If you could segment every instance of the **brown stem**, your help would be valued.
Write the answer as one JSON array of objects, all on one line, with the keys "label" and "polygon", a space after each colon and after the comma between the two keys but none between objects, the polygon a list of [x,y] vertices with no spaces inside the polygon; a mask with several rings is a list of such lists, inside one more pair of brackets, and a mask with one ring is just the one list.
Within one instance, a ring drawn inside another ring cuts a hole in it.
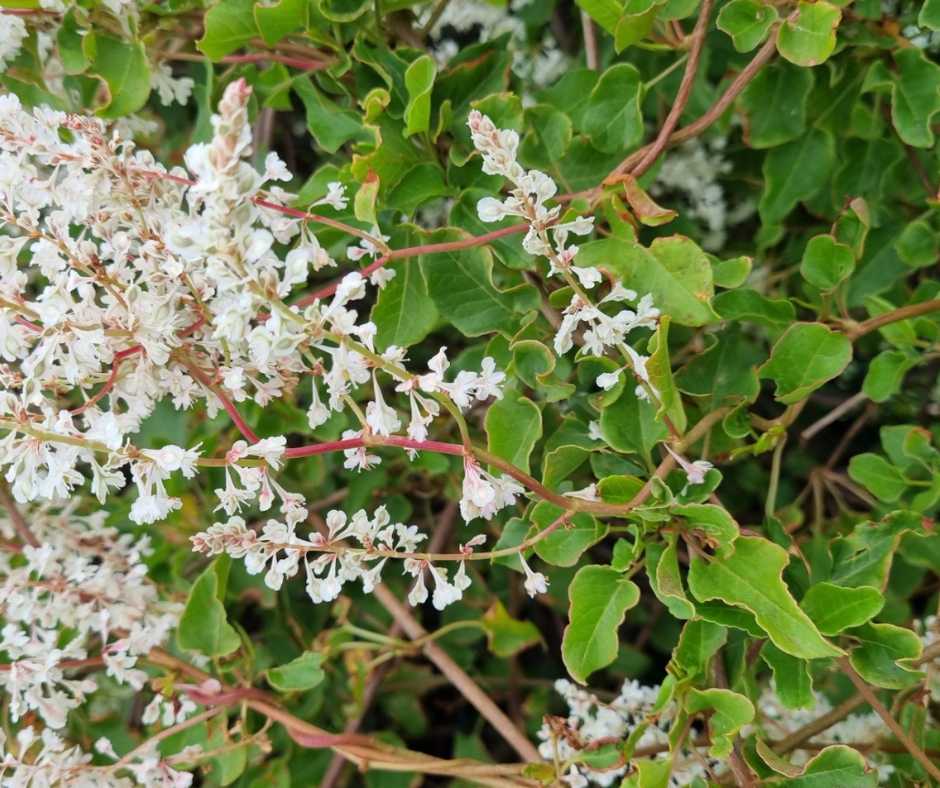
[{"label": "brown stem", "polygon": [[[672,147],[698,135],[720,118],[725,111],[761,69],[776,53],[776,30],[720,97],[705,114],[692,123],[672,133],[668,138],[666,147]],[[603,183],[616,183],[621,175],[627,172],[646,155],[647,151],[652,147],[652,143],[639,149],[626,158],[609,174]]]},{"label": "brown stem", "polygon": [[892,323],[916,317],[936,311],[940,311],[940,298],[905,306],[871,318],[848,328],[845,332],[850,340],[855,341],[865,335]]},{"label": "brown stem", "polygon": [[782,756],[796,749],[800,748],[802,744],[846,717],[866,701],[861,695],[855,695],[842,703],[827,713],[814,720],[781,740],[773,744],[773,750]]},{"label": "brown stem", "polygon": [[[438,644],[432,641],[426,641],[421,650],[462,694],[517,752],[526,762],[540,762],[541,758],[531,741],[517,729],[510,719],[493,701],[457,664]],[[402,626],[409,638],[415,640],[425,637],[428,633],[414,617],[409,609],[386,587],[380,584],[374,590],[375,595],[380,602]]]},{"label": "brown stem", "polygon": [[[216,705],[242,703],[258,713],[282,725],[294,741],[305,747],[329,747],[364,769],[376,769],[400,772],[412,771],[451,777],[462,777],[493,788],[534,787],[537,783],[520,777],[522,764],[486,764],[466,759],[447,760],[402,748],[387,745],[368,736],[346,737],[328,732],[295,716],[281,707],[275,700],[262,691],[239,689],[223,685],[214,697]],[[161,649],[154,649],[147,657],[148,662],[177,672],[195,682],[202,683],[212,676]]]},{"label": "brown stem", "polygon": [[676,98],[657,137],[641,159],[629,173],[637,179],[650,168],[665,148],[688,102],[698,68],[709,21],[713,0],[704,0],[696,25],[691,36],[691,44],[689,56]]},{"label": "brown stem", "polygon": [[8,485],[5,479],[0,478],[0,503],[7,512],[11,523],[15,531],[19,537],[24,543],[33,547],[38,547],[39,543],[31,531],[25,519],[20,512],[13,498]]},{"label": "brown stem", "polygon": [[[392,663],[385,663],[374,670],[366,685],[358,714],[348,722],[344,729],[344,734],[356,734],[364,721],[367,712],[378,693],[379,688]],[[457,511],[456,503],[450,501],[442,513],[428,547],[429,552],[437,552],[445,546],[450,535]],[[321,781],[320,788],[334,788],[341,775],[346,761],[338,751],[333,757]],[[402,632],[402,623],[395,619],[388,633],[388,637],[397,638]]]},{"label": "brown stem", "polygon": [[581,10],[581,21],[583,33],[584,47],[586,64],[587,68],[594,71],[598,70],[599,64],[597,35],[595,26],[590,16],[586,11]]},{"label": "brown stem", "polygon": [[810,439],[819,432],[838,419],[866,401],[868,397],[862,391],[847,399],[831,410],[827,412],[824,416],[802,431],[800,435],[801,440],[805,441]]},{"label": "brown stem", "polygon": [[843,671],[849,678],[865,701],[869,704],[906,749],[924,768],[929,775],[936,781],[940,781],[940,769],[926,754],[895,719],[881,702],[874,691],[854,669],[847,657],[841,657],[838,661]]}]

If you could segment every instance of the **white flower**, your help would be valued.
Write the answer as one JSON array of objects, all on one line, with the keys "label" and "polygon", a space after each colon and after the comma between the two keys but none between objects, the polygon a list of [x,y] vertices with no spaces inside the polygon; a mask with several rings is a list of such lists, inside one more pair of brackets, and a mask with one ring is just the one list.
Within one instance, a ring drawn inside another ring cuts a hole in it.
[{"label": "white flower", "polygon": [[275,436],[263,439],[247,448],[246,454],[252,456],[261,458],[269,466],[274,470],[279,470],[281,466],[281,459],[286,448],[286,438],[283,436]]},{"label": "white flower", "polygon": [[19,16],[0,14],[0,67],[13,61],[17,56],[23,42],[28,36],[28,31],[24,22]]},{"label": "white flower", "polygon": [[500,509],[514,504],[517,496],[525,490],[510,477],[503,475],[498,478],[483,470],[473,458],[467,456],[464,460],[464,478],[460,508],[463,519],[468,522],[478,517],[490,520]]},{"label": "white flower", "polygon": [[600,271],[594,267],[584,267],[572,266],[570,270],[576,275],[582,286],[587,289],[590,289],[604,280]]},{"label": "white flower", "polygon": [[315,206],[320,205],[329,205],[338,211],[346,210],[348,200],[345,195],[345,187],[342,183],[334,181],[327,184],[327,194],[322,198],[314,203]]},{"label": "white flower", "polygon": [[662,444],[666,450],[676,461],[685,472],[688,484],[693,485],[702,484],[708,471],[714,467],[711,463],[705,460],[699,460],[690,463],[673,450],[667,443]]},{"label": "white flower", "polygon": [[543,594],[548,592],[548,579],[541,573],[533,572],[526,561],[521,551],[518,556],[526,578],[524,582],[524,587],[528,595],[533,598],[538,594]]},{"label": "white flower", "polygon": [[[378,456],[369,454],[366,446],[344,450],[344,468],[357,471],[369,470],[379,464],[381,460]],[[342,439],[349,440],[362,437],[362,431],[345,430],[342,434]]]},{"label": "white flower", "polygon": [[398,431],[401,426],[401,421],[397,413],[390,407],[386,403],[375,374],[373,372],[373,383],[374,399],[366,405],[366,421],[374,434],[388,436]]},{"label": "white flower", "polygon": [[618,368],[617,370],[600,374],[596,380],[596,385],[603,390],[609,390],[615,387],[619,381],[619,380],[624,368]]},{"label": "white flower", "polygon": [[315,378],[312,383],[312,400],[307,412],[308,425],[311,429],[315,429],[325,423],[330,418],[330,410],[321,402],[317,385]]}]

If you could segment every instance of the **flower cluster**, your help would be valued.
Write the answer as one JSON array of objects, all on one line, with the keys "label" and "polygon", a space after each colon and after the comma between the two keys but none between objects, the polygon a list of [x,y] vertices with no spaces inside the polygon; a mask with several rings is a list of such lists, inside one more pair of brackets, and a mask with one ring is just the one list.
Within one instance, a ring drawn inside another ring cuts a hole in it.
[{"label": "flower cluster", "polygon": [[595,267],[573,265],[580,248],[568,242],[570,235],[584,236],[593,232],[593,217],[578,216],[562,222],[560,206],[546,205],[557,194],[557,186],[552,178],[539,170],[525,170],[517,161],[519,135],[511,129],[498,129],[490,118],[477,111],[471,111],[468,122],[474,146],[482,156],[484,173],[505,177],[512,186],[506,199],[484,197],[477,204],[478,215],[483,222],[499,221],[509,216],[521,217],[529,226],[522,245],[528,253],[549,259],[549,275],[561,275],[574,291],[554,338],[555,351],[562,356],[574,347],[576,334],[581,331],[581,343],[587,352],[601,357],[611,347],[623,356],[626,365],[611,373],[602,374],[596,383],[604,389],[613,388],[623,371],[629,368],[638,380],[637,395],[645,399],[653,392],[646,366],[647,358],[625,343],[629,333],[638,328],[655,329],[660,313],[649,294],[639,299],[635,309],[622,309],[609,316],[602,306],[637,300],[637,294],[616,281],[607,294],[596,303],[585,293],[604,281],[602,273]]},{"label": "flower cluster", "polygon": [[[410,441],[424,442],[443,402],[460,410],[500,395],[504,374],[486,357],[479,372],[464,370],[448,381],[445,347],[434,356],[425,375],[408,373],[404,349],[392,346],[380,354],[375,351],[376,324],[362,318],[355,304],[366,298],[368,281],[356,271],[345,276],[330,298],[299,307],[285,302],[296,287],[306,284],[310,272],[336,264],[298,212],[279,210],[294,198],[275,184],[291,177],[276,154],[268,154],[261,173],[249,163],[252,143],[247,107],[250,90],[241,79],[228,85],[212,121],[214,137],[187,149],[185,167],[168,170],[98,119],[44,109],[25,111],[15,96],[0,96],[0,218],[11,233],[0,238],[0,358],[10,364],[1,366],[0,425],[9,431],[0,441],[0,462],[19,502],[67,498],[90,474],[92,490],[102,502],[130,476],[138,491],[130,519],[152,524],[179,508],[180,502],[167,494],[165,483],[173,472],[191,478],[201,461],[200,448],[170,446],[151,452],[127,442],[163,398],[184,409],[203,399],[210,416],[225,407],[249,440],[226,452],[225,486],[217,491],[219,507],[231,515],[255,501],[264,512],[278,496],[288,521],[303,520],[303,498],[281,488],[272,477],[284,448],[284,437],[258,439],[239,418],[234,403],[252,399],[263,407],[293,391],[305,374],[312,380],[308,422],[313,429],[347,407],[360,386],[372,385],[361,429],[346,434],[364,439],[391,436],[404,429]],[[348,450],[346,467],[365,470],[380,460],[363,447]],[[376,230],[348,253],[353,257],[377,253],[385,240]],[[342,185],[331,182],[324,197],[312,204],[346,207]],[[390,387],[407,401],[411,419],[405,419],[387,397]],[[490,516],[499,507],[488,501],[481,507]]]},{"label": "flower cluster", "polygon": [[[233,558],[243,560],[250,575],[264,573],[264,584],[275,590],[280,589],[284,581],[298,574],[302,565],[306,578],[306,590],[313,603],[331,602],[338,597],[346,583],[358,581],[367,594],[382,580],[382,573],[389,560],[401,560],[404,573],[415,579],[408,596],[409,604],[418,605],[430,599],[438,611],[459,600],[471,583],[466,564],[485,537],[475,537],[461,547],[461,558],[454,573],[434,563],[434,556],[416,552],[426,537],[416,526],[392,522],[386,507],[379,506],[370,518],[366,510],[359,510],[350,517],[340,510],[330,510],[325,519],[326,529],[305,539],[295,534],[295,523],[270,520],[258,531],[249,528],[242,517],[232,517],[225,523],[216,524],[191,538],[193,550],[208,555],[227,554]],[[543,575],[533,572],[525,562],[526,588],[532,596],[547,591],[547,582]],[[433,582],[433,590],[428,590],[427,579]]]},{"label": "flower cluster", "polygon": [[[134,753],[132,758],[118,760],[108,739],[101,739],[95,743],[95,749],[99,754],[115,759],[113,765],[97,766],[92,764],[93,754],[85,751],[78,745],[70,744],[49,728],[37,733],[33,727],[24,727],[18,733],[14,741],[7,741],[4,733],[0,730],[0,772],[4,786],[68,786],[72,788],[131,788],[136,785],[148,788],[187,788],[193,783],[193,775],[173,768],[173,762],[181,761],[196,754],[197,746],[170,759],[161,757],[154,744]],[[132,779],[121,775],[122,770],[128,772]]]},{"label": "flower cluster", "polygon": [[9,712],[14,722],[34,710],[49,728],[63,728],[69,711],[79,706],[98,685],[94,678],[68,679],[62,665],[89,657],[92,648],[101,655],[108,675],[116,681],[140,690],[146,681],[146,674],[136,666],[139,657],[164,642],[176,625],[181,606],[161,600],[153,583],[148,579],[144,559],[150,550],[147,536],[135,539],[104,525],[105,512],[80,517],[70,507],[60,510],[34,508],[28,512],[30,526],[40,546],[25,545],[20,556],[0,553],[3,628],[0,632],[0,648],[7,656],[7,668],[0,672],[0,687],[7,696]]}]

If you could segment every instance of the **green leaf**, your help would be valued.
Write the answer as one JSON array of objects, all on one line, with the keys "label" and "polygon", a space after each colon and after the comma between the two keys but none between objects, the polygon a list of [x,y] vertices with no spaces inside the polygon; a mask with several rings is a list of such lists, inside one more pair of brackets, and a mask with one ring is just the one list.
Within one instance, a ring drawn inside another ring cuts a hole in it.
[{"label": "green leaf", "polygon": [[72,6],[62,19],[62,23],[56,34],[56,43],[63,67],[67,74],[79,74],[84,72],[90,64],[90,60],[83,47],[84,36],[77,22],[77,8]]},{"label": "green leaf", "polygon": [[703,690],[692,688],[686,697],[685,708],[691,714],[709,710],[713,712],[708,719],[708,723],[711,742],[709,753],[713,758],[726,758],[732,750],[734,737],[740,729],[754,719],[755,710],[753,704],[745,696],[727,689],[715,688]]},{"label": "green leaf", "polygon": [[828,182],[835,158],[833,139],[828,133],[820,129],[813,129],[805,136],[770,150],[763,162],[765,188],[759,203],[759,213],[764,223],[770,225],[780,223],[799,202],[813,197]]},{"label": "green leaf", "polygon": [[667,544],[653,543],[647,545],[646,554],[646,563],[647,575],[651,588],[658,599],[666,606],[673,617],[681,619],[690,619],[695,613],[695,609],[687,597],[683,585],[678,562],[678,556],[675,539],[671,539]]},{"label": "green leaf", "polygon": [[672,758],[654,760],[648,759],[631,759],[630,763],[631,771],[620,784],[620,788],[668,788],[673,764]]},{"label": "green leaf", "polygon": [[527,472],[529,471],[529,459],[535,444],[542,436],[542,418],[540,410],[531,400],[512,391],[507,391],[486,410],[485,424],[489,451]]},{"label": "green leaf", "polygon": [[450,187],[446,184],[443,171],[436,163],[425,162],[416,165],[407,171],[395,187],[390,191],[385,202],[387,207],[413,217],[418,208],[430,200],[447,196],[451,193]]},{"label": "green leaf", "polygon": [[695,355],[676,375],[677,386],[685,393],[697,397],[705,397],[707,408],[716,408],[743,401],[753,401],[759,395],[760,387],[757,375],[757,365],[764,359],[764,355],[753,342],[746,338],[739,324],[731,324],[727,329],[715,335],[715,343],[702,353]]},{"label": "green leaf", "polygon": [[[428,283],[428,290],[442,316],[466,336],[476,336],[495,331],[512,333],[517,330],[519,319],[517,311],[537,308],[538,294],[530,285],[521,285],[510,290],[500,291],[494,286],[492,276],[493,261],[491,253],[485,247],[466,250],[431,254],[419,258]],[[426,241],[430,243],[458,240],[467,236],[445,230],[428,235]]]},{"label": "green leaf", "polygon": [[863,755],[856,750],[842,745],[834,745],[825,748],[808,762],[802,775],[772,783],[781,788],[848,788],[875,788],[878,784],[878,771],[868,769]]},{"label": "green leaf", "polygon": [[753,613],[759,626],[766,632],[773,643],[784,652],[805,659],[821,658],[839,655],[843,652],[826,641],[806,614],[800,609],[783,580],[782,573],[788,562],[788,556],[784,549],[762,537],[741,537],[736,540],[734,552],[728,558],[716,558],[707,562],[701,558],[693,558],[688,578],[691,593],[700,601],[719,599],[731,605],[742,607]]},{"label": "green leaf", "polygon": [[[367,140],[367,135],[359,117],[352,111],[343,109],[324,95],[313,83],[309,77],[304,76],[295,78],[292,85],[294,91],[304,104],[308,129],[322,149],[333,154],[345,143],[351,140]],[[384,185],[388,182],[378,173],[380,180]]]},{"label": "green leaf", "polygon": [[724,320],[744,320],[759,323],[773,329],[782,330],[790,325],[795,319],[796,313],[793,305],[788,299],[771,299],[751,289],[739,289],[718,294],[714,300],[714,308]]},{"label": "green leaf", "polygon": [[573,131],[572,121],[567,114],[548,104],[539,104],[525,108],[525,124],[527,132],[520,147],[520,158],[529,165],[547,171],[552,171],[560,164],[572,141]]},{"label": "green leaf", "polygon": [[613,34],[619,20],[623,13],[623,2],[619,0],[576,0],[577,5],[593,19],[598,25],[609,33]]},{"label": "green leaf", "polygon": [[695,619],[685,623],[673,656],[673,661],[681,668],[684,675],[691,678],[705,674],[712,658],[726,642],[728,633],[726,628],[702,619]]},{"label": "green leaf", "polygon": [[624,13],[618,22],[614,35],[614,48],[619,53],[626,48],[643,40],[650,32],[656,20],[659,11],[665,0],[626,0],[624,7]]},{"label": "green leaf", "polygon": [[850,247],[836,241],[832,235],[818,235],[809,240],[803,255],[800,271],[804,279],[820,290],[826,292],[833,290],[853,272],[855,264],[855,257]]},{"label": "green leaf", "polygon": [[799,66],[815,66],[824,62],[834,50],[836,43],[836,29],[841,19],[840,9],[824,0],[816,0],[812,2],[801,0],[795,15],[788,18],[780,29],[776,48],[784,58]]},{"label": "green leaf", "polygon": [[912,359],[904,352],[897,350],[885,350],[878,354],[870,363],[862,387],[863,393],[874,402],[885,402],[899,392],[902,383],[907,372],[917,363],[916,358]]},{"label": "green leaf", "polygon": [[661,420],[667,419],[680,434],[684,433],[687,425],[687,420],[681,397],[672,375],[672,367],[669,355],[668,336],[670,319],[668,315],[663,315],[649,346],[650,357],[647,363],[647,370],[652,384],[658,393],[659,405],[656,416]]},{"label": "green leaf", "polygon": [[219,786],[227,786],[235,782],[243,773],[247,765],[247,760],[249,745],[245,745],[232,747],[232,741],[228,734],[228,726],[223,714],[211,719],[207,724],[209,735],[204,748],[207,751],[221,751],[211,759],[213,779]]},{"label": "green leaf", "polygon": [[310,690],[321,684],[325,677],[325,673],[322,668],[322,654],[308,651],[290,662],[280,666],[269,668],[266,672],[266,679],[273,688],[281,692],[288,692]]},{"label": "green leaf", "polygon": [[648,464],[652,448],[668,434],[665,426],[655,418],[655,407],[647,401],[638,399],[633,386],[625,386],[618,400],[601,411],[600,424],[602,434],[611,447],[623,452],[637,452]]},{"label": "green leaf", "polygon": [[260,34],[253,11],[253,0],[223,0],[207,11],[204,20],[204,35],[197,43],[198,48],[211,59],[216,61],[242,47]]},{"label": "green leaf", "polygon": [[830,580],[839,585],[852,587],[869,586],[885,589],[895,551],[902,536],[907,532],[923,533],[920,516],[913,513],[899,512],[887,516],[879,522],[860,522],[849,535],[834,539],[830,546],[833,567]]},{"label": "green leaf", "polygon": [[309,3],[304,0],[281,0],[273,4],[255,4],[253,10],[255,22],[263,40],[269,46],[273,46],[286,36],[297,31],[306,29],[308,25],[308,17]]},{"label": "green leaf", "polygon": [[899,257],[907,265],[912,268],[921,268],[934,265],[940,256],[940,237],[927,221],[919,219],[906,225],[895,245]]},{"label": "green leaf", "polygon": [[405,135],[428,132],[430,124],[431,98],[436,72],[434,61],[429,55],[422,55],[412,62],[408,67],[405,73],[405,81],[408,97],[404,117],[406,125]]},{"label": "green leaf", "polygon": [[[576,565],[585,551],[602,540],[608,534],[608,525],[599,521],[591,515],[582,512],[574,515],[567,526],[561,527],[539,541],[534,548],[535,553],[550,565],[567,567]],[[533,508],[530,515],[531,520],[537,532],[544,530],[559,518],[564,512],[561,508],[547,502],[541,501]]]},{"label": "green leaf", "polygon": [[914,147],[927,148],[934,146],[933,117],[940,109],[940,66],[928,59],[922,51],[914,47],[897,49],[893,56],[898,70],[893,73],[879,62],[872,66],[865,78],[864,89],[887,89],[892,95],[891,110],[892,122],[903,142]]},{"label": "green leaf", "polygon": [[636,243],[617,238],[608,238],[587,243],[581,247],[578,256],[578,265],[599,267],[607,270],[640,295],[651,294],[656,306],[676,324],[688,326],[700,326],[716,320],[717,316],[709,303],[714,294],[711,264],[703,250],[685,236],[675,236],[656,238],[648,250]]},{"label": "green leaf", "polygon": [[720,9],[716,26],[732,38],[735,49],[739,52],[749,52],[765,39],[771,27],[779,17],[774,6],[754,0],[732,0]]},{"label": "green leaf", "polygon": [[636,605],[640,597],[639,587],[621,573],[610,567],[591,565],[580,568],[569,587],[569,622],[564,632],[562,647],[562,657],[569,674],[580,683],[584,683],[590,674],[610,664],[616,658],[618,643],[618,630],[628,610]]},{"label": "green leaf", "polygon": [[686,504],[672,506],[672,513],[688,520],[688,530],[694,530],[704,535],[706,543],[714,549],[719,556],[726,556],[731,554],[734,543],[739,535],[739,528],[737,523],[727,510],[721,506],[713,504]]},{"label": "green leaf", "polygon": [[717,602],[700,602],[695,605],[697,615],[707,621],[723,626],[737,629],[747,633],[753,637],[763,637],[764,633],[756,621],[752,613],[742,608],[733,607]]},{"label": "green leaf", "polygon": [[177,631],[180,648],[197,651],[209,657],[225,656],[240,647],[240,639],[234,628],[227,621],[223,601],[230,559],[225,555],[214,560],[196,580],[191,589]]},{"label": "green leaf", "polygon": [[852,358],[852,344],[848,338],[819,323],[796,323],[790,327],[774,345],[770,358],[760,369],[760,377],[772,379],[776,384],[775,399],[788,405],[801,401],[825,383],[839,376]]},{"label": "green leaf", "polygon": [[721,260],[714,260],[713,265],[714,286],[726,288],[737,288],[744,284],[751,272],[753,264],[752,257],[742,255],[737,257]]},{"label": "green leaf", "polygon": [[376,344],[381,351],[392,345],[408,347],[421,341],[431,332],[438,320],[438,313],[434,302],[429,295],[423,270],[417,260],[404,260],[394,266],[396,276],[380,290],[371,317],[377,328]]},{"label": "green leaf", "polygon": [[810,587],[800,603],[801,607],[814,622],[819,630],[825,635],[833,636],[849,628],[859,626],[867,622],[880,612],[885,602],[883,594],[876,588],[868,586],[846,587],[827,582],[820,582]]},{"label": "green leaf", "polygon": [[642,77],[633,65],[621,63],[610,67],[601,76],[591,93],[585,112],[583,126],[595,147],[602,152],[618,152],[634,146],[642,139],[643,123],[641,109]]},{"label": "green leaf", "polygon": [[918,22],[918,26],[928,28],[934,31],[940,30],[940,0],[925,0],[919,13]]},{"label": "green leaf", "polygon": [[815,701],[812,684],[812,679],[806,660],[796,658],[780,650],[770,642],[766,642],[761,650],[761,656],[771,669],[773,673],[776,692],[783,706],[790,709],[813,708]]},{"label": "green leaf", "polygon": [[888,624],[873,624],[869,623],[848,632],[859,644],[848,653],[851,664],[865,681],[876,686],[888,689],[905,689],[913,685],[924,675],[912,667],[908,661],[917,659],[922,653],[922,643],[918,635],[908,629]]},{"label": "green leaf", "polygon": [[776,147],[799,137],[805,132],[807,103],[814,82],[813,73],[807,69],[781,62],[770,64],[762,69],[741,95],[740,103],[744,112],[744,130],[746,143],[754,148],[761,149]]},{"label": "green leaf", "polygon": [[510,657],[542,641],[539,631],[532,622],[513,619],[508,613],[502,603],[497,598],[481,619],[487,636],[489,650],[497,656],[505,658]]},{"label": "green leaf", "polygon": [[894,466],[881,456],[871,453],[865,453],[851,457],[849,465],[849,475],[855,481],[861,484],[870,492],[882,501],[889,502],[897,501],[905,491],[908,486],[900,471]]},{"label": "green leaf", "polygon": [[85,35],[83,50],[90,61],[89,72],[104,80],[108,94],[106,102],[96,110],[96,114],[107,119],[112,119],[133,113],[142,108],[150,95],[150,72],[147,55],[143,44],[138,42],[131,43],[99,34]]},{"label": "green leaf", "polygon": [[376,203],[380,186],[379,178],[374,172],[370,172],[357,190],[353,200],[355,219],[373,226],[377,225]]}]

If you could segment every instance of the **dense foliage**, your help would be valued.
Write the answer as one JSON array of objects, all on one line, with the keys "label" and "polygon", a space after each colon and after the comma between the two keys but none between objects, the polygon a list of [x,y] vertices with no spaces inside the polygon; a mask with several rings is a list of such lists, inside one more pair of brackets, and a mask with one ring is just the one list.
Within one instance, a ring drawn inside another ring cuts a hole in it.
[{"label": "dense foliage", "polygon": [[940,0],[278,0],[0,0],[0,625],[0,786],[621,786],[715,785],[819,787],[940,784],[940,428],[940,274],[940,156],[934,119],[940,109]]}]

